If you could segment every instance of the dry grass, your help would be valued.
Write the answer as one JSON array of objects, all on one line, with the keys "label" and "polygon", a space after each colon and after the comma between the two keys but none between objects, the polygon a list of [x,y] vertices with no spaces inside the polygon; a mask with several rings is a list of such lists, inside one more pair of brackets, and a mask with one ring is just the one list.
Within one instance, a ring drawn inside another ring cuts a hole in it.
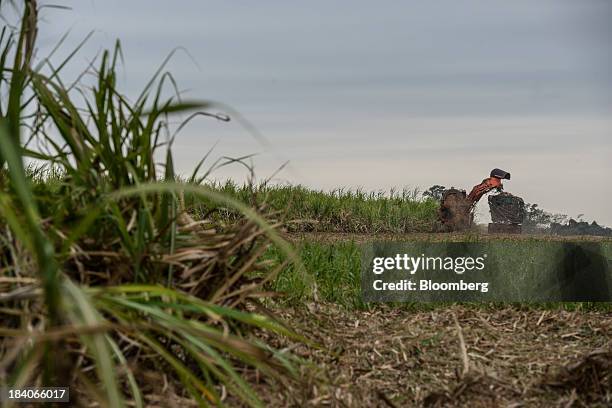
[{"label": "dry grass", "polygon": [[384,306],[368,311],[351,311],[329,304],[309,304],[307,308],[283,309],[275,311],[321,345],[318,349],[291,342],[276,344],[280,348],[290,349],[312,363],[302,371],[303,387],[282,390],[261,382],[257,386],[269,406],[399,407],[414,406],[468,406],[472,407],[519,406],[610,406],[612,400],[612,314],[608,312],[537,310],[525,310],[519,307],[492,309],[457,306],[428,312],[412,312]]}]

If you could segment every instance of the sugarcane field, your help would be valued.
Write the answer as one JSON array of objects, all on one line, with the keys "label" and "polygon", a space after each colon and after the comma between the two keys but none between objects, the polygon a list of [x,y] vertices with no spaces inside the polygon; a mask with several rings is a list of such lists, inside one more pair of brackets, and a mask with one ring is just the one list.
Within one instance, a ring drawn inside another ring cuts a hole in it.
[{"label": "sugarcane field", "polygon": [[612,188],[607,176],[612,172],[612,55],[609,51],[611,4],[606,2],[524,1],[367,2],[363,1],[260,2],[0,0],[0,407],[141,407],[145,408],[212,407],[513,407],[612,407]]}]

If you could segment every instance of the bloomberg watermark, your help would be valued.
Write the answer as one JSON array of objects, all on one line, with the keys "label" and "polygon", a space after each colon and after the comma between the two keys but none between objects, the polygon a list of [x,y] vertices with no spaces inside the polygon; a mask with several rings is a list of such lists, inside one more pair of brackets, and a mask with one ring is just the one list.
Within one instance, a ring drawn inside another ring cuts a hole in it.
[{"label": "bloomberg watermark", "polygon": [[[403,271],[414,276],[419,270],[428,271],[451,271],[457,274],[462,274],[468,271],[476,270],[480,271],[484,270],[487,253],[479,257],[457,257],[427,256],[423,254],[415,257],[405,253],[395,255],[395,257],[374,257],[372,264],[372,274],[380,275],[387,271]],[[476,290],[486,293],[488,289],[488,282],[466,282],[462,279],[458,282],[436,282],[429,279],[402,279],[398,281],[387,282],[380,277],[373,281],[372,288],[376,291],[455,291]]]},{"label": "bloomberg watermark", "polygon": [[522,240],[509,241],[433,243],[423,242],[382,242],[370,243],[363,246],[361,280],[363,300],[367,302],[494,301],[529,301],[536,302],[559,301],[612,301],[612,279],[610,265],[612,242],[563,242]]}]

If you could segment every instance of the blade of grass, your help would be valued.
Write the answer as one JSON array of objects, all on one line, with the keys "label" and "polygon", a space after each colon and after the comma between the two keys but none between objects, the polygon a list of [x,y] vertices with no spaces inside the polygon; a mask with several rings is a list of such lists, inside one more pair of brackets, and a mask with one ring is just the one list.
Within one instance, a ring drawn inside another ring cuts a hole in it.
[{"label": "blade of grass", "polygon": [[[103,385],[108,404],[112,407],[124,407],[124,402],[123,397],[120,391],[115,373],[113,354],[104,333],[79,336],[88,348],[96,363],[96,370]],[[68,309],[68,314],[73,322],[80,325],[97,325],[101,324],[105,321],[96,309],[86,294],[76,285],[68,279],[64,279],[62,287],[67,304],[72,307]]]}]

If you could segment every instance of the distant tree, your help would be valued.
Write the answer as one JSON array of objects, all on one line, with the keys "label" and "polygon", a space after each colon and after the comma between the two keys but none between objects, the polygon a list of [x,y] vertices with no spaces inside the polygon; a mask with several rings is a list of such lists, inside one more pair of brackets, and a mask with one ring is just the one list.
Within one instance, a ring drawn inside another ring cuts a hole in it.
[{"label": "distant tree", "polygon": [[436,185],[432,186],[424,192],[423,191],[423,196],[426,197],[431,198],[437,201],[441,201],[442,197],[443,194],[446,189],[446,187],[439,185]]},{"label": "distant tree", "polygon": [[549,227],[553,223],[564,223],[567,219],[567,215],[561,214],[557,214],[551,213],[539,208],[538,204],[532,203],[527,203],[525,206],[525,216],[524,220],[523,225],[529,227]]}]

